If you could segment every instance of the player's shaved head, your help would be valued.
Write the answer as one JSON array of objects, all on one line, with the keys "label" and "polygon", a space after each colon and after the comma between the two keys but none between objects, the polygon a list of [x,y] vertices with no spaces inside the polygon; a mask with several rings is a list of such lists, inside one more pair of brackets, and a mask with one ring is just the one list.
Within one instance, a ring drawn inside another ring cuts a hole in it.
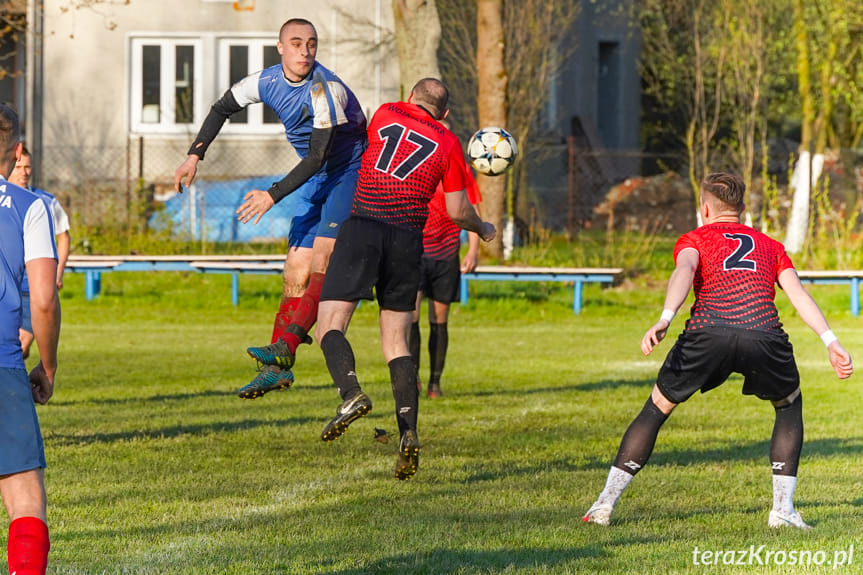
[{"label": "player's shaved head", "polygon": [[746,188],[743,181],[740,177],[733,174],[721,172],[708,174],[702,181],[701,186],[702,193],[707,192],[708,196],[716,199],[728,209],[738,212],[742,210],[744,206],[744,197]]},{"label": "player's shaved head", "polygon": [[281,26],[279,36],[279,40],[283,42],[286,41],[284,37],[286,33],[288,28],[295,25],[300,26],[306,26],[311,27],[314,32],[314,36],[317,37],[316,29],[312,23],[308,20],[303,18],[293,18],[288,20]]},{"label": "player's shaved head", "polygon": [[416,83],[411,91],[412,99],[413,103],[426,109],[437,119],[444,117],[444,113],[447,109],[449,94],[447,87],[440,80],[433,78],[424,78]]}]

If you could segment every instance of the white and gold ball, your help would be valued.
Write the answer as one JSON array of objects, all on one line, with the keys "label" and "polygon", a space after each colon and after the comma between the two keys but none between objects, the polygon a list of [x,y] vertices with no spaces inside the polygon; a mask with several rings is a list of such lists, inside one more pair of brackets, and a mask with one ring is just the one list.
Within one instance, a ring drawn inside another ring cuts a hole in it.
[{"label": "white and gold ball", "polygon": [[467,153],[474,168],[480,173],[491,176],[501,175],[509,169],[515,160],[518,152],[515,138],[507,131],[499,127],[487,127],[479,130],[470,138],[467,148]]}]

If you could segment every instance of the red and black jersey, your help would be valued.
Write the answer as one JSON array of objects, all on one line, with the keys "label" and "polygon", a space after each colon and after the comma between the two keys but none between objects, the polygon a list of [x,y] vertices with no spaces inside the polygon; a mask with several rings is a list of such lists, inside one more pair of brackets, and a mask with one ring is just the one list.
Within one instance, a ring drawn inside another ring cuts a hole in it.
[{"label": "red and black jersey", "polygon": [[[437,260],[444,260],[457,256],[459,250],[461,229],[451,219],[446,209],[445,197],[442,186],[439,185],[429,205],[429,214],[423,232],[424,256]],[[466,161],[461,162],[468,200],[474,205],[478,204],[482,199],[476,181],[466,163]]]},{"label": "red and black jersey", "polygon": [[675,262],[681,251],[692,248],[699,252],[699,263],[693,283],[695,298],[685,329],[691,330],[712,326],[718,326],[766,331],[781,331],[781,325],[774,301],[776,284],[781,273],[785,270],[794,267],[782,244],[748,226],[735,223],[715,223],[698,228],[680,237],[674,249]]},{"label": "red and black jersey", "polygon": [[438,122],[427,112],[414,104],[398,102],[383,105],[377,110],[368,127],[369,145],[363,156],[352,211],[353,215],[372,219],[411,229],[422,230],[428,216],[428,204],[440,182],[445,193],[465,190],[464,177],[460,165],[464,163],[463,154],[458,138]]}]

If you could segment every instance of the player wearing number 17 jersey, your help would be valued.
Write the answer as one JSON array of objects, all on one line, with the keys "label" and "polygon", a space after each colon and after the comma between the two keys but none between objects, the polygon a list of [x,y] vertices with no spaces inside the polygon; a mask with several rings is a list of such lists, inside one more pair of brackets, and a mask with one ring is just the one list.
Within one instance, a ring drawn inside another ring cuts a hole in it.
[{"label": "player wearing number 17 jersey", "polygon": [[671,321],[693,287],[695,299],[688,322],[662,365],[650,398],[624,435],[603,491],[582,519],[589,523],[608,524],[616,502],[633,477],[648,462],[660,428],[675,407],[699,391],[706,392],[720,385],[734,372],[744,375],[743,393],[771,401],[775,409],[774,429],[769,451],[773,475],[773,507],[768,517],[769,528],[789,526],[809,530],[793,506],[793,495],[803,438],[802,405],[799,377],[791,344],[780,323],[774,299],[777,282],[804,322],[821,337],[828,350],[829,360],[839,379],[849,378],[853,371],[850,355],[838,341],[816,303],[804,289],[783,245],[739,222],[745,189],[742,179],[731,174],[719,173],[707,175],[702,183],[700,211],[705,226],[681,236],[674,249],[676,266],[669,281],[661,319],[646,332],[640,345],[645,356],[664,338]]},{"label": "player wearing number 17 jersey", "polygon": [[489,241],[495,236],[494,226],[481,220],[466,197],[462,171],[463,153],[457,137],[438,122],[447,115],[448,90],[439,80],[428,78],[418,82],[413,88],[407,102],[385,104],[378,109],[368,127],[369,145],[363,156],[351,216],[344,224],[337,238],[322,289],[316,333],[330,373],[343,401],[321,436],[325,442],[341,437],[349,424],[371,411],[371,401],[361,390],[355,370],[355,357],[345,334],[359,299],[372,299],[373,288],[380,307],[380,323],[383,354],[388,364],[401,439],[395,475],[399,479],[409,479],[417,471],[419,449],[417,422],[418,393],[414,363],[408,349],[408,337],[419,281],[420,260],[423,250],[422,230],[428,214],[428,205],[439,182],[443,184],[447,211],[455,223]]}]

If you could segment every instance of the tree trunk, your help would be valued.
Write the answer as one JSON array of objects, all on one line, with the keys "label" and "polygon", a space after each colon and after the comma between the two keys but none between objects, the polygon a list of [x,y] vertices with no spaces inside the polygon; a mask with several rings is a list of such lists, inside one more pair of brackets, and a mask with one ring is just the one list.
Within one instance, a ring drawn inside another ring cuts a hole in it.
[{"label": "tree trunk", "polygon": [[796,253],[802,249],[805,241],[808,227],[810,194],[813,179],[810,167],[811,156],[810,149],[813,142],[813,128],[815,113],[815,103],[813,98],[810,73],[809,42],[802,0],[794,0],[795,42],[797,52],[797,65],[798,87],[801,99],[802,113],[800,152],[794,174],[798,176],[794,185],[792,208],[786,231],[785,246],[788,253]]},{"label": "tree trunk", "polygon": [[405,99],[415,83],[425,77],[441,78],[437,55],[441,36],[441,27],[435,0],[392,0],[395,25],[400,77],[400,97]]},{"label": "tree trunk", "polygon": [[[477,54],[476,59],[478,79],[478,117],[480,127],[506,127],[507,111],[507,78],[504,61],[503,0],[477,0]],[[499,260],[503,259],[503,247],[502,236],[505,224],[506,186],[506,176],[491,177],[480,175],[477,180],[482,196],[481,207],[484,219],[492,223],[498,231],[496,238],[488,244],[488,252]]]}]

